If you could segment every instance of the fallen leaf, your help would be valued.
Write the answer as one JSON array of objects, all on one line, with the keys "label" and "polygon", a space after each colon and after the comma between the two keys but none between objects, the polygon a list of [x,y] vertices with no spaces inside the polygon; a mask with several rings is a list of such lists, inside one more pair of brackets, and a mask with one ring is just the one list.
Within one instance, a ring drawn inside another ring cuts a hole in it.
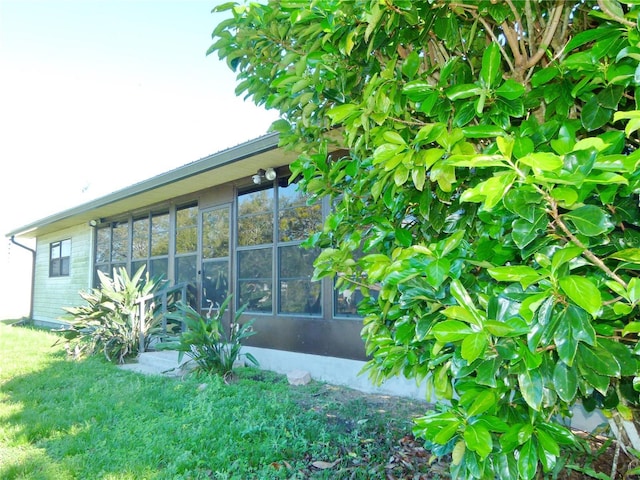
[{"label": "fallen leaf", "polygon": [[318,461],[314,461],[311,465],[316,468],[324,470],[324,469],[328,469],[332,468],[339,463],[340,459],[338,459],[333,462]]}]

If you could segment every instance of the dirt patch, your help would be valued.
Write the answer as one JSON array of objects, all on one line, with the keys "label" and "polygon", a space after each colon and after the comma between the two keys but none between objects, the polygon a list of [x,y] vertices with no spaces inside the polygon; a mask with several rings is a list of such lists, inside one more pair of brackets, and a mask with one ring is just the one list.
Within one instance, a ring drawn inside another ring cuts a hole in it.
[{"label": "dirt patch", "polygon": [[[449,478],[449,457],[437,459],[424,446],[423,442],[412,435],[412,419],[424,414],[431,407],[427,402],[388,395],[368,394],[349,388],[315,382],[303,387],[290,387],[291,397],[301,408],[315,412],[324,417],[328,425],[345,433],[351,433],[362,430],[363,422],[371,422],[365,441],[378,443],[377,457],[373,452],[369,458],[365,453],[356,458],[346,448],[338,463],[314,462],[312,458],[308,459],[308,478],[318,477],[324,467],[336,473],[333,478],[351,478],[355,471],[361,472],[363,464],[374,460],[379,464],[366,466],[372,478],[425,480]],[[617,451],[615,442],[606,437],[578,432],[583,441],[581,447],[569,452],[568,458],[561,460],[563,469],[553,477],[559,480],[575,480],[593,478],[608,478],[632,480],[640,479],[627,473],[640,465],[637,459],[621,450]],[[254,371],[247,376],[257,381],[286,383],[286,377],[263,371]],[[618,466],[615,475],[611,476],[614,463]],[[379,453],[380,448],[385,449],[384,454]]]}]

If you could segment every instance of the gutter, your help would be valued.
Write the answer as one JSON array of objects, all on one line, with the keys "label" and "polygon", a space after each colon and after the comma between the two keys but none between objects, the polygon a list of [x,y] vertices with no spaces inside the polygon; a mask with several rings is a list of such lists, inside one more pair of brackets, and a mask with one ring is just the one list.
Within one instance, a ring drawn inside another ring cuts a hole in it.
[{"label": "gutter", "polygon": [[11,235],[10,240],[12,243],[32,253],[31,276],[31,289],[30,296],[29,319],[33,321],[34,305],[34,296],[35,274],[36,250],[29,247],[20,243],[15,240],[15,235]]}]

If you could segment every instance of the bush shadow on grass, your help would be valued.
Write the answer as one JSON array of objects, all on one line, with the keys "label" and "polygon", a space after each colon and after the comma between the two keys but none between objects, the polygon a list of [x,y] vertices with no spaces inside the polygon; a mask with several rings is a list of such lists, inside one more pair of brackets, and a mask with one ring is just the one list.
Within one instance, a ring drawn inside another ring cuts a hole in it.
[{"label": "bush shadow on grass", "polygon": [[[5,445],[0,444],[3,460],[0,464],[0,479],[63,480],[67,478],[139,479],[222,478],[385,478],[385,466],[394,447],[410,430],[410,413],[423,413],[424,405],[392,397],[367,395],[348,389],[315,382],[303,387],[290,387],[283,376],[253,369],[242,369],[229,386],[218,377],[194,376],[179,380],[160,377],[149,377],[120,370],[98,358],[70,361],[60,351],[51,354],[41,370],[15,377],[0,385],[0,398],[6,406],[3,421]],[[314,467],[319,462],[336,463],[325,471]]]},{"label": "bush shadow on grass", "polygon": [[[178,441],[164,443],[162,452],[157,452],[152,444],[155,433],[149,429],[149,421],[162,416],[164,411],[177,408],[180,396],[171,393],[172,389],[168,387],[169,396],[161,393],[166,379],[145,377],[121,371],[97,358],[80,361],[68,361],[62,351],[51,356],[51,360],[42,370],[18,376],[0,385],[0,396],[9,414],[2,419],[5,431],[4,457],[0,463],[0,479],[21,478],[39,479],[90,478],[98,473],[101,478],[149,478],[150,471],[148,467],[139,468],[135,465],[160,465],[165,452],[181,453]],[[138,403],[142,408],[131,408]]]}]

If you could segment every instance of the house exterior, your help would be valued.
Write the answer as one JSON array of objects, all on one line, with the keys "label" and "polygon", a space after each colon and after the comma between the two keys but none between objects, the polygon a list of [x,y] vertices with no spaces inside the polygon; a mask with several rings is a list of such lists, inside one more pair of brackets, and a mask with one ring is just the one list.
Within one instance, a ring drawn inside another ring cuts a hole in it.
[{"label": "house exterior", "polygon": [[190,286],[190,302],[204,310],[221,303],[228,294],[232,294],[231,316],[241,306],[247,304],[243,319],[254,318],[256,334],[246,342],[264,368],[285,372],[295,368],[309,370],[314,377],[367,390],[371,387],[365,378],[356,377],[366,358],[363,341],[360,336],[362,321],[356,310],[357,295],[344,295],[335,290],[331,279],[312,282],[313,262],[318,253],[299,246],[308,234],[321,227],[329,208],[328,202],[307,205],[307,200],[289,181],[289,165],[296,155],[278,148],[278,134],[269,134],[204,158],[97,199],[13,230],[6,235],[13,239],[36,239],[32,303],[32,319],[39,324],[58,325],[66,307],[75,306],[82,301],[78,294],[97,285],[97,270],[109,273],[116,267],[124,266],[132,273],[144,264],[152,276],[162,275],[168,286],[186,283]]}]

